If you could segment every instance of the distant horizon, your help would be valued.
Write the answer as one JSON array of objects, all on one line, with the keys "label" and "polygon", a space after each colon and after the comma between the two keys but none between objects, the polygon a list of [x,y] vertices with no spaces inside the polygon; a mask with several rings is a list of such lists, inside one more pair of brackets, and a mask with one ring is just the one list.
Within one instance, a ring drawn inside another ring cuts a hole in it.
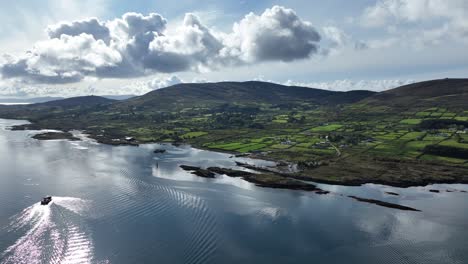
[{"label": "distant horizon", "polygon": [[[0,96],[0,104],[4,104],[9,103],[7,100],[14,100],[20,103],[10,103],[11,104],[28,104],[27,100],[39,99],[43,98],[62,99],[67,98],[87,96],[114,97],[131,97],[140,96],[152,91],[156,90],[170,87],[176,84],[171,85],[159,88],[139,94],[97,94],[93,93],[72,95],[66,96],[55,95],[37,96]],[[183,83],[188,84],[211,83],[236,82],[242,83],[243,82],[261,82],[277,84],[287,86],[296,86],[314,89],[319,89],[339,92],[342,91],[346,91],[367,90],[365,89],[329,89],[317,87],[311,87],[306,84],[294,83],[290,82],[286,83],[277,83],[272,81],[258,80],[232,81],[223,80],[225,81],[207,82],[184,82],[176,83],[178,84]],[[468,79],[468,78],[460,78],[462,77],[450,78],[446,77],[446,78],[431,79],[416,81],[409,81],[405,83],[401,83],[400,85],[392,87],[382,90],[374,90],[370,89],[367,91],[380,92],[387,91],[393,89],[406,85],[416,83],[429,81],[449,79]],[[25,101],[21,103],[21,100]]]}]

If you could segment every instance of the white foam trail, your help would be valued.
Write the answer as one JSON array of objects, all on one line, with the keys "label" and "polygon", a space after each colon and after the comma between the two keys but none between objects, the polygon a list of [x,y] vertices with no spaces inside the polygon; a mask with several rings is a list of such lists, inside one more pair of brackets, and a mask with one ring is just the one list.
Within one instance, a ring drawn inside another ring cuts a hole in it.
[{"label": "white foam trail", "polygon": [[2,257],[8,255],[1,263],[40,263],[41,261],[40,257],[42,251],[40,245],[44,234],[51,225],[50,217],[51,215],[51,208],[48,206],[42,206],[36,203],[35,205],[28,207],[20,216],[17,220],[17,224],[13,224],[13,227],[24,227],[29,223],[33,223],[31,228],[19,239],[2,254]]},{"label": "white foam trail", "polygon": [[69,210],[73,212],[82,216],[90,209],[90,201],[78,198],[70,197],[53,197],[53,202],[59,206]]},{"label": "white foam trail", "polygon": [[12,245],[5,250],[0,256],[1,259],[0,264],[15,263],[23,263],[27,264],[44,263],[91,263],[93,259],[93,244],[88,234],[79,227],[82,225],[73,223],[74,217],[70,218],[63,214],[62,210],[68,210],[77,214],[83,216],[89,207],[89,201],[71,197],[53,197],[53,201],[48,206],[44,206],[37,203],[27,208],[13,218],[11,223],[8,227],[8,232],[14,233],[23,232],[24,234]]}]

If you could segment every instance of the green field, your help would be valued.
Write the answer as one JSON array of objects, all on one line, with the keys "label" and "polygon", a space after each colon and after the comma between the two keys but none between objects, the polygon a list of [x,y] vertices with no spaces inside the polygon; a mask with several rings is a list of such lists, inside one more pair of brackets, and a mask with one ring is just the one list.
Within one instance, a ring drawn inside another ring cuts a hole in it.
[{"label": "green field", "polygon": [[188,133],[187,133],[181,136],[184,139],[189,139],[198,137],[203,136],[209,134],[206,132],[190,132]]},{"label": "green field", "polygon": [[415,118],[411,119],[404,119],[400,121],[401,124],[410,125],[417,125],[421,123],[422,121],[422,119],[418,119]]},{"label": "green field", "polygon": [[331,124],[329,125],[325,125],[312,128],[310,131],[315,132],[329,132],[334,131],[341,128],[342,126],[343,125],[335,124]]}]

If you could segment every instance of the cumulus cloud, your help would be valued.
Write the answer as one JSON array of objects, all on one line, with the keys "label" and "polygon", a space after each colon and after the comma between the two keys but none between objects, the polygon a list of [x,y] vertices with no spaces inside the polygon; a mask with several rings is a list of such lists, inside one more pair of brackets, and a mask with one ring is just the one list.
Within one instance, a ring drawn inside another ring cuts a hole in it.
[{"label": "cumulus cloud", "polygon": [[36,43],[34,47],[24,55],[14,60],[11,56],[0,68],[3,78],[19,78],[25,82],[48,83],[66,83],[77,82],[83,79],[85,75],[95,72],[97,68],[117,65],[122,59],[121,55],[115,50],[106,45],[103,40],[95,40],[93,36],[83,33],[81,35],[75,36],[71,36],[62,34],[60,38],[56,38]]},{"label": "cumulus cloud", "polygon": [[104,23],[100,22],[97,18],[89,18],[89,19],[71,22],[64,22],[54,25],[49,26],[47,29],[48,36],[52,39],[61,37],[61,35],[78,36],[84,33],[88,34],[93,36],[95,40],[102,40],[109,44],[110,38],[110,31],[108,27]]},{"label": "cumulus cloud", "polygon": [[182,23],[168,30],[166,18],[156,13],[145,15],[134,13],[126,13],[122,17],[107,21],[92,18],[52,25],[47,28],[49,39],[37,43],[22,56],[12,57],[0,64],[0,73],[4,79],[13,78],[30,83],[70,83],[77,82],[88,76],[100,78],[124,78],[144,76],[157,73],[171,73],[187,71],[201,72],[220,68],[224,66],[250,64],[266,61],[290,61],[307,58],[317,52],[320,35],[310,23],[299,18],[293,10],[278,6],[274,6],[260,15],[250,13],[234,25],[231,33],[217,32],[203,24],[195,14],[186,14]]},{"label": "cumulus cloud", "polygon": [[121,37],[123,36],[129,39],[139,35],[143,35],[152,32],[160,34],[165,30],[167,22],[162,16],[156,13],[151,13],[147,16],[137,13],[130,12],[123,15],[121,19],[116,19],[109,22],[110,26],[113,32],[115,37]]},{"label": "cumulus cloud", "polygon": [[202,67],[219,60],[218,54],[222,47],[221,41],[214,36],[210,29],[203,25],[196,15],[190,13],[185,15],[182,25],[169,35],[157,36],[149,45],[148,54],[144,62],[146,67],[160,72],[164,72],[168,73],[173,72],[191,70],[197,71]]},{"label": "cumulus cloud", "polygon": [[227,47],[223,52],[229,56],[239,56],[242,60],[251,62],[258,61],[267,61],[272,60],[289,61],[306,58],[317,52],[320,39],[319,34],[310,22],[302,21],[293,10],[284,8],[276,5],[275,7],[268,9],[260,16],[251,13],[233,26],[233,33],[226,38]]}]

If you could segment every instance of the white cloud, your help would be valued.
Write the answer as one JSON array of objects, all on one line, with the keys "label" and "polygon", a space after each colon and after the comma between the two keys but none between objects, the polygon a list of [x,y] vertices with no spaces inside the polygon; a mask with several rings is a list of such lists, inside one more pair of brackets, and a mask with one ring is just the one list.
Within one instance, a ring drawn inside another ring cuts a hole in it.
[{"label": "white cloud", "polygon": [[335,46],[342,46],[346,45],[350,42],[351,38],[351,37],[342,30],[336,27],[332,26],[327,26],[322,29],[325,35],[325,37],[332,41],[334,47]]},{"label": "white cloud", "polygon": [[165,30],[167,22],[162,16],[156,13],[150,13],[149,15],[145,16],[141,14],[131,12],[123,15],[121,19],[116,19],[109,22],[112,32],[118,36],[116,37],[124,37],[127,39],[131,39],[137,36],[142,35],[153,32],[160,34]]},{"label": "white cloud", "polygon": [[148,82],[148,86],[151,90],[163,88],[167,87],[184,82],[181,79],[176,76],[171,76],[163,79],[159,78],[156,78]]},{"label": "white cloud", "polygon": [[279,82],[267,79],[263,76],[258,76],[253,80],[267,82],[276,83],[289,86],[296,86],[314,88],[333,91],[342,91],[363,90],[374,91],[379,92],[399,87],[405,85],[417,82],[416,80],[400,80],[396,79],[380,80],[353,80],[347,79],[337,80],[318,82],[301,82],[290,80],[283,82]]},{"label": "white cloud", "polygon": [[166,19],[154,12],[146,16],[138,13],[126,13],[122,17],[108,21],[100,21],[94,17],[70,22],[61,22],[47,28],[49,39],[37,43],[26,53],[17,57],[10,57],[7,62],[0,65],[0,72],[3,78],[13,78],[30,83],[69,83],[78,82],[87,76],[102,78],[127,78],[151,75],[155,73],[194,72],[208,71],[228,65],[252,64],[265,61],[290,61],[308,58],[317,51],[320,35],[309,22],[301,20],[293,10],[278,6],[274,6],[260,15],[249,14],[239,22],[234,24],[232,32],[226,33],[216,32],[201,23],[200,19],[193,14],[186,14],[183,23],[168,30]]},{"label": "white cloud", "polygon": [[0,67],[3,78],[20,78],[22,81],[32,83],[64,83],[81,81],[87,73],[95,72],[97,68],[108,67],[116,65],[122,61],[120,53],[109,47],[101,40],[95,40],[92,35],[83,33],[79,35],[71,36],[62,34],[60,38],[56,38],[36,43],[34,47],[24,55],[19,58],[4,64]]},{"label": "white cloud", "polygon": [[340,49],[347,48],[358,50],[362,50],[368,48],[368,44],[362,41],[357,41],[353,39],[350,35],[346,33],[341,29],[334,26],[327,26],[322,28],[323,35],[324,39],[328,40],[330,43],[324,50],[325,54],[332,53],[339,53]]},{"label": "white cloud", "polygon": [[[35,84],[23,85],[25,84],[12,79],[6,80],[0,80],[0,98],[39,97],[49,96],[66,97],[70,97],[88,95],[141,95],[149,92],[153,90],[171,86],[185,81],[174,75],[159,75],[157,76],[151,76],[138,79],[127,80],[122,84],[122,80],[108,79],[104,80],[100,79],[85,77],[82,82],[71,84],[57,84],[53,86],[46,84]],[[117,85],[120,89],[114,89]]]},{"label": "white cloud", "polygon": [[97,88],[94,94],[105,95],[140,95],[147,93],[154,90],[163,88],[185,82],[177,76],[173,75],[159,75],[155,77],[147,78],[140,80],[132,81],[127,84],[122,86],[122,88],[117,91],[110,86],[106,88],[101,87]]},{"label": "white cloud", "polygon": [[259,61],[272,61],[276,60],[285,61],[289,61],[306,58],[317,52],[320,35],[310,22],[302,21],[293,10],[284,8],[279,6],[275,6],[267,10],[260,16],[251,13],[233,26],[233,33],[226,38],[227,47],[223,52],[230,56],[239,56],[241,60],[250,62]]},{"label": "white cloud", "polygon": [[388,53],[394,48],[403,48],[412,50],[418,52],[439,47],[447,49],[447,46],[453,47],[457,44],[466,45],[468,42],[468,1],[464,0],[378,0],[375,4],[366,8],[360,17],[361,25],[380,30],[385,29],[389,36],[382,36],[366,41],[368,47],[375,49],[381,49]]},{"label": "white cloud", "polygon": [[314,82],[306,83],[296,82],[289,80],[283,84],[287,85],[302,86],[327,90],[336,91],[366,90],[373,91],[382,91],[387,90],[398,87],[404,85],[417,82],[413,80],[359,80],[357,81],[353,80],[345,79],[343,80],[338,80],[326,82]]},{"label": "white cloud", "polygon": [[88,18],[88,19],[71,22],[61,22],[61,23],[49,26],[47,29],[48,36],[52,39],[61,37],[61,35],[76,36],[80,35],[84,33],[91,35],[97,40],[104,40],[107,44],[110,40],[110,31],[108,27],[104,23],[100,22],[97,18]]},{"label": "white cloud", "polygon": [[20,51],[32,48],[30,44],[46,37],[46,33],[44,29],[49,25],[55,24],[65,20],[81,20],[90,17],[95,17],[104,16],[110,11],[108,4],[109,0],[46,0],[36,1],[16,0],[15,2],[3,1],[0,2],[0,14],[2,25],[0,31],[0,41],[2,44],[1,52],[5,52],[17,54]]},{"label": "white cloud", "polygon": [[396,22],[416,22],[432,20],[436,18],[445,18],[455,23],[462,22],[466,22],[468,13],[468,2],[465,0],[379,0],[375,5],[365,9],[362,19],[364,24],[368,26],[384,26],[392,20],[396,20]]}]

